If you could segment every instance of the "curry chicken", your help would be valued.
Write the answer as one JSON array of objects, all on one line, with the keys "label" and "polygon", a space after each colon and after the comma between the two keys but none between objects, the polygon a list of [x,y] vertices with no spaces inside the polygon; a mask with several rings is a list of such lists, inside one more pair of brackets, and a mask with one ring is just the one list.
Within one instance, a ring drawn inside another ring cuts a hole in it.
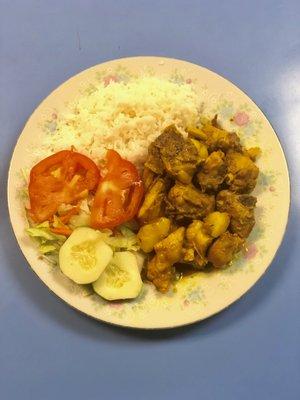
[{"label": "curry chicken", "polygon": [[216,116],[213,120],[204,119],[200,128],[194,127],[188,128],[186,137],[178,131],[174,125],[168,126],[149,147],[147,160],[144,165],[143,178],[145,194],[138,216],[141,226],[138,233],[138,237],[141,249],[148,254],[148,260],[144,271],[146,278],[154,284],[159,291],[167,292],[176,275],[176,268],[180,265],[181,272],[184,268],[196,270],[226,267],[243,247],[255,223],[254,211],[257,199],[249,194],[255,187],[259,171],[254,162],[260,153],[259,148],[244,149],[236,133],[221,129]]}]

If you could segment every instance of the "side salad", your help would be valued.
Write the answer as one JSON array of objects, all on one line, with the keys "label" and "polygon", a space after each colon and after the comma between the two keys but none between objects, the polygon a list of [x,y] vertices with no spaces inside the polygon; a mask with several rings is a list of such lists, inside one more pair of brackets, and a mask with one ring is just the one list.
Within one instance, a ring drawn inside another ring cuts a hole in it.
[{"label": "side salad", "polygon": [[137,297],[142,287],[142,282],[138,260],[139,245],[135,232],[137,225],[134,221],[144,194],[143,185],[136,167],[130,162],[124,159],[115,150],[108,150],[106,157],[100,168],[89,158],[77,152],[72,148],[54,154],[41,161],[31,169],[28,183],[29,206],[26,211],[30,227],[26,231],[38,244],[40,253],[51,262],[58,265],[66,276],[78,284],[92,284],[94,291],[107,300],[129,299]]}]

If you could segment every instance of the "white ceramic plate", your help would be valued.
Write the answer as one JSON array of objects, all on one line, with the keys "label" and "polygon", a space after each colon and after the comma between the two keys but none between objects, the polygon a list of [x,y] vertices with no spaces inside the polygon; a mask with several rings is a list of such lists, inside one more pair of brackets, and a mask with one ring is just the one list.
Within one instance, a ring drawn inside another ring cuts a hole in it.
[{"label": "white ceramic plate", "polygon": [[[136,57],[111,61],[88,69],[71,78],[54,91],[42,102],[29,119],[17,142],[11,161],[8,184],[8,199],[11,222],[19,245],[30,266],[50,290],[70,305],[80,311],[99,320],[127,327],[146,328],[163,328],[180,326],[202,320],[226,308],[249,290],[267,269],[276,253],[284,234],[288,216],[290,198],[289,179],[286,161],[282,149],[275,133],[265,116],[247,95],[230,82],[205,68],[183,61],[173,59],[153,57]],[[204,107],[205,114],[218,114],[223,126],[238,132],[247,146],[258,145],[262,150],[262,156],[259,160],[260,176],[254,193],[258,198],[256,214],[257,223],[249,239],[246,252],[226,270],[209,273],[199,273],[178,282],[174,290],[168,294],[160,294],[149,284],[145,285],[141,295],[136,300],[128,302],[108,303],[95,294],[91,295],[86,289],[73,283],[60,272],[58,267],[53,267],[41,259],[34,244],[24,233],[27,223],[24,214],[24,208],[19,195],[19,189],[21,185],[20,170],[25,167],[31,167],[33,162],[32,148],[38,148],[44,135],[49,133],[57,115],[66,109],[71,101],[96,80],[103,79],[107,83],[110,79],[119,80],[128,80],[133,75],[146,72],[181,83],[185,82],[191,84],[205,98]]]}]

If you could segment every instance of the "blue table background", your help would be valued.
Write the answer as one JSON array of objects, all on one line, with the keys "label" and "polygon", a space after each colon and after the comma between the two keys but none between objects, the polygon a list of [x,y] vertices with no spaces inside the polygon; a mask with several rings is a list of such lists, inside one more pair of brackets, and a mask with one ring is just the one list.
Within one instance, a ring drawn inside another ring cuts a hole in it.
[{"label": "blue table background", "polygon": [[[0,227],[1,231],[0,280],[0,398],[4,400],[51,399],[201,399],[209,400],[300,399],[300,320],[299,316],[300,294],[299,174],[300,158],[300,0],[288,1],[211,1],[77,0],[28,1],[0,0],[0,140],[1,192]],[[119,329],[89,319],[74,311],[50,293],[29,269],[15,242],[9,223],[6,204],[6,175],[11,152],[22,127],[33,110],[48,93],[72,75],[95,64],[111,59],[136,55],[161,55],[184,59],[207,67],[231,80],[247,92],[267,115],[278,134],[287,156],[291,176],[292,202],[289,225],[284,241],[270,270],[245,297],[224,312],[202,323],[176,331],[148,332]]]}]

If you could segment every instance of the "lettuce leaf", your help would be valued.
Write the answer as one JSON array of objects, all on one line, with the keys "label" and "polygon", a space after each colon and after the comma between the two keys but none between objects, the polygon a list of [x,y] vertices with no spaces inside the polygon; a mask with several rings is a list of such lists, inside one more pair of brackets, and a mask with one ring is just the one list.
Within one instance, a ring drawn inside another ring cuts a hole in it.
[{"label": "lettuce leaf", "polygon": [[[39,246],[39,251],[51,264],[58,264],[58,256],[60,248],[67,238],[66,236],[53,233],[50,229],[49,221],[47,221],[26,229],[27,234],[37,242]],[[123,225],[118,228],[118,232],[115,236],[112,231],[108,229],[104,229],[98,231],[102,240],[111,247],[113,251],[122,251],[126,250],[131,251],[137,251],[140,249],[136,234],[127,226]],[[56,217],[53,225],[59,225],[59,219]],[[73,217],[79,217],[79,215]]]},{"label": "lettuce leaf", "polygon": [[90,216],[91,212],[88,204],[88,200],[84,199],[80,204],[80,211],[78,214],[71,217],[69,223],[70,227],[74,229],[75,228],[79,227],[90,226]]},{"label": "lettuce leaf", "polygon": [[62,245],[66,239],[66,236],[62,235],[58,235],[52,232],[51,233],[49,222],[47,221],[42,223],[26,229],[27,234],[35,240],[39,245],[39,249],[40,253],[44,255],[51,263],[57,264],[58,260],[58,256],[59,250]]},{"label": "lettuce leaf", "polygon": [[135,236],[136,236],[134,232],[131,229],[124,225],[120,226],[119,230],[124,237],[131,238]]},{"label": "lettuce leaf", "polygon": [[113,232],[109,229],[99,230],[102,240],[106,243],[111,246],[114,251],[121,251],[126,250],[131,251],[135,251],[139,250],[139,247],[137,237],[134,232],[133,232],[129,229],[124,227],[124,230],[122,227],[122,234],[120,235],[113,236]]},{"label": "lettuce leaf", "polygon": [[43,244],[39,246],[39,251],[43,254],[51,253],[56,251],[57,249],[55,245],[49,244]]}]

